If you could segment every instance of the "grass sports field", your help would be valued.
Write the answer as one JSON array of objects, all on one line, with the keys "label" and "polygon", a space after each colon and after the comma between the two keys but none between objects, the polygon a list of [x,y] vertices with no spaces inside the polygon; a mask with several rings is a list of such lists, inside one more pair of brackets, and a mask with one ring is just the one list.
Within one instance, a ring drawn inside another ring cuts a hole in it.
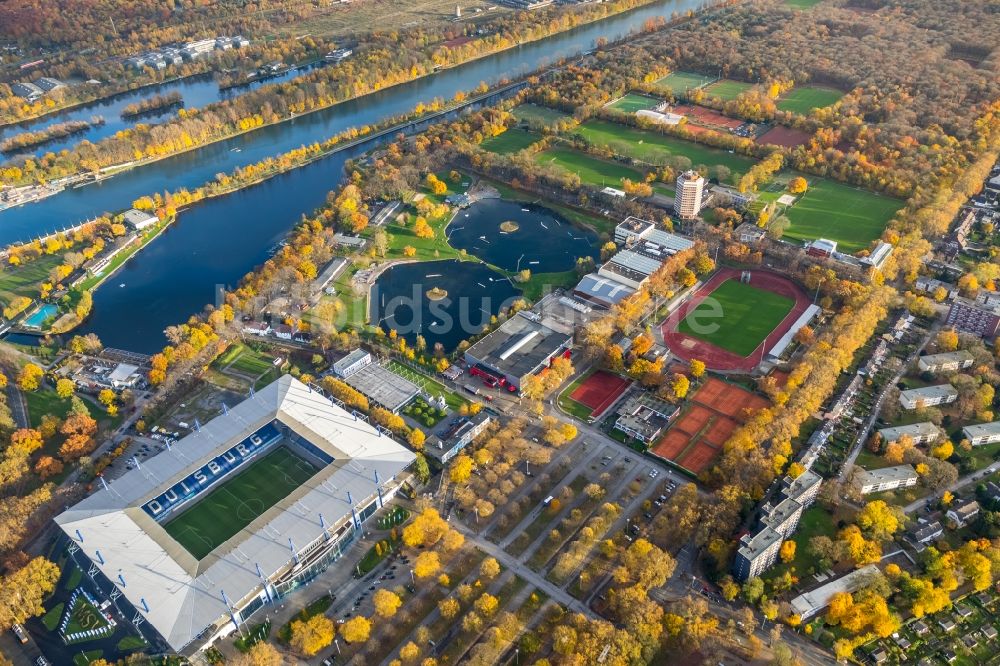
[{"label": "grass sports field", "polygon": [[212,490],[194,505],[163,525],[167,533],[199,560],[230,538],[315,474],[317,468],[284,446],[279,446]]},{"label": "grass sports field", "polygon": [[518,129],[510,129],[495,137],[491,137],[480,144],[482,148],[491,152],[499,154],[511,154],[516,153],[530,146],[539,140],[540,137],[534,133]]},{"label": "grass sports field", "polygon": [[623,97],[609,105],[609,107],[626,113],[634,113],[640,110],[648,110],[653,108],[661,101],[647,96],[634,93],[628,93]]},{"label": "grass sports field", "polygon": [[783,111],[804,115],[808,115],[814,108],[823,108],[831,105],[838,101],[844,94],[840,91],[829,88],[805,86],[794,88],[784,95],[777,101],[776,106]]},{"label": "grass sports field", "polygon": [[679,71],[670,74],[656,81],[656,85],[668,87],[674,92],[681,92],[700,87],[712,81],[715,78],[695,73]]},{"label": "grass sports field", "polygon": [[636,129],[627,126],[600,120],[591,120],[577,127],[577,132],[592,144],[610,148],[616,152],[651,164],[662,165],[672,158],[679,156],[688,158],[692,165],[705,165],[711,167],[722,165],[730,169],[733,174],[741,175],[751,168],[755,162],[752,158],[723,151],[692,142],[663,135],[652,131]]},{"label": "grass sports field", "polygon": [[[682,320],[678,327],[678,331],[744,357],[749,355],[778,325],[793,308],[794,299],[745,284],[730,278],[724,282]],[[722,317],[715,316],[721,311]]]},{"label": "grass sports field", "polygon": [[527,122],[533,126],[536,125],[552,126],[558,121],[569,117],[567,114],[553,109],[528,103],[529,104],[522,104],[513,109],[512,113],[519,122]]},{"label": "grass sports field", "polygon": [[889,221],[902,206],[901,201],[826,179],[809,177],[809,187],[805,195],[784,213],[792,223],[784,233],[784,237],[802,240],[824,238],[837,241],[839,251],[851,253],[867,248],[872,241],[880,237]]},{"label": "grass sports field", "polygon": [[598,159],[575,150],[564,148],[552,148],[535,155],[535,161],[542,166],[555,166],[569,172],[578,174],[585,185],[600,187],[610,186],[620,188],[623,178],[627,178],[635,182],[641,182],[645,179],[639,171],[623,165]]},{"label": "grass sports field", "polygon": [[723,100],[730,100],[734,99],[744,92],[750,90],[754,84],[727,79],[723,79],[709,85],[705,88],[705,92],[712,97],[717,97]]}]

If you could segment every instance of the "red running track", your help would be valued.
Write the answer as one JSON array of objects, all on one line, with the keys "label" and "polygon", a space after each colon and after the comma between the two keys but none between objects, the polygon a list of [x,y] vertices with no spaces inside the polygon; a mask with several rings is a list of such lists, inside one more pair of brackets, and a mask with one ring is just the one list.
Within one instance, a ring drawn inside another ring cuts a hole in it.
[{"label": "red running track", "polygon": [[740,279],[742,270],[726,268],[719,270],[660,325],[666,345],[673,354],[685,360],[698,359],[704,362],[708,368],[717,371],[751,372],[760,362],[764,352],[772,347],[791,327],[810,305],[810,298],[798,285],[782,275],[764,270],[751,270],[750,286],[758,287],[794,299],[795,303],[791,310],[775,329],[767,336],[750,355],[743,357],[705,341],[679,332],[678,327],[681,321],[708,296],[724,282],[729,279]]}]

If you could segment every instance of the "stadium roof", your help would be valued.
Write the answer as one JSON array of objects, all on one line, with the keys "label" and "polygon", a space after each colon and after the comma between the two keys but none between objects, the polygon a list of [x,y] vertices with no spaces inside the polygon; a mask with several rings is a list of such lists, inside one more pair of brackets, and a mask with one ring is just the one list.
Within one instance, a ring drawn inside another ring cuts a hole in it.
[{"label": "stadium roof", "polygon": [[[256,565],[269,577],[294,565],[290,543],[300,551],[325,535],[319,516],[321,512],[330,531],[352,516],[348,493],[357,504],[376,494],[375,472],[384,485],[414,461],[413,453],[287,374],[165,450],[56,517],[57,524],[175,650],[179,651],[229,613],[222,591],[234,605],[261,590]],[[143,504],[275,420],[335,459],[291,494],[263,513],[230,539],[198,561],[142,509]]]}]

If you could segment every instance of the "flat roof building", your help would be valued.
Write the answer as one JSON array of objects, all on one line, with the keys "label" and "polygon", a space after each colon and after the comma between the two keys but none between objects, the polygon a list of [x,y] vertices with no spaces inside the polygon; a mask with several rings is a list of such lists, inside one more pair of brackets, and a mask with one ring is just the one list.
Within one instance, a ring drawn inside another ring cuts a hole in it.
[{"label": "flat roof building", "polygon": [[782,499],[776,505],[766,504],[761,508],[761,516],[757,531],[742,536],[733,567],[733,571],[737,579],[742,581],[758,576],[769,568],[777,559],[782,542],[792,536],[797,528],[802,513],[814,500],[819,491],[822,481],[821,476],[807,469],[794,480],[787,476],[783,481]]},{"label": "flat roof building", "polygon": [[879,575],[879,569],[873,564],[869,564],[808,592],[802,594],[794,598],[791,602],[792,610],[804,621],[808,620],[827,607],[836,594],[845,593],[853,593],[868,584],[875,576]]},{"label": "flat roof building", "polygon": [[958,391],[950,384],[943,384],[912,389],[901,392],[899,398],[901,405],[909,411],[920,407],[928,407],[943,404],[950,404],[958,398]]},{"label": "flat roof building", "polygon": [[974,357],[969,351],[963,350],[922,356],[918,360],[918,367],[920,371],[933,373],[944,372],[953,372],[973,366],[974,361]]},{"label": "flat roof building", "polygon": [[492,422],[492,416],[484,409],[475,414],[468,416],[458,416],[429,437],[424,451],[437,458],[444,464],[460,452],[480,435]]},{"label": "flat roof building", "polygon": [[332,367],[334,374],[341,378],[345,378],[353,374],[362,368],[372,363],[373,360],[371,354],[364,349],[358,348],[350,352],[343,358],[335,362]]},{"label": "flat roof building", "polygon": [[648,443],[658,438],[663,431],[679,411],[678,407],[644,392],[638,392],[629,397],[617,410],[618,416],[615,423],[616,428],[642,442]]},{"label": "flat roof building", "polygon": [[892,254],[894,247],[890,244],[883,241],[880,241],[868,256],[861,258],[860,262],[865,265],[873,267],[877,270],[881,270],[885,263]]},{"label": "flat roof building", "polygon": [[556,357],[568,355],[572,346],[572,335],[554,330],[536,320],[539,316],[531,312],[522,311],[509,319],[470,347],[465,353],[465,360],[472,370],[492,374],[495,380],[500,380],[512,390],[519,390],[524,379],[546,368]]},{"label": "flat roof building", "polygon": [[126,211],[122,214],[124,220],[129,226],[138,231],[141,231],[157,223],[159,220],[157,216],[147,211],[141,211],[133,208]]},{"label": "flat roof building", "polygon": [[928,421],[907,425],[885,428],[878,431],[884,442],[889,443],[897,442],[902,436],[909,436],[915,444],[933,443],[939,440],[943,433],[941,429],[933,423]]},{"label": "flat roof building", "polygon": [[974,446],[994,443],[1000,441],[1000,420],[994,422],[971,425],[963,428],[963,436]]},{"label": "flat roof building", "polygon": [[859,474],[857,482],[861,493],[866,494],[894,490],[899,488],[912,486],[917,483],[918,476],[914,468],[909,464],[871,470],[864,470]]},{"label": "flat roof building", "polygon": [[[156,631],[167,649],[190,656],[220,637],[231,634],[261,608],[274,603],[333,564],[363,528],[363,523],[394,495],[414,454],[359,417],[287,374],[180,440],[171,448],[147,460],[57,516],[55,522],[69,538],[69,557],[95,580],[95,585],[126,614]],[[183,517],[213,490],[226,486],[236,471],[242,472],[281,447],[316,469],[314,473],[287,495],[261,511],[239,531],[198,557],[167,531],[170,521],[179,513]]]},{"label": "flat roof building", "polygon": [[635,289],[613,279],[594,273],[590,273],[582,278],[574,289],[573,294],[576,297],[603,308],[610,308],[625,298],[635,293]]}]

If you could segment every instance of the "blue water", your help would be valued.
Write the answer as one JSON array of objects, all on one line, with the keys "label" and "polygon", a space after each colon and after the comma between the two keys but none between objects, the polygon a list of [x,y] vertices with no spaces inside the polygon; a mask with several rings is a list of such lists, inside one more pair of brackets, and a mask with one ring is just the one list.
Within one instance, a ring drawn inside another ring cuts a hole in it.
[{"label": "blue water", "polygon": [[[370,294],[371,321],[376,322],[386,331],[394,330],[410,344],[415,344],[417,335],[423,335],[430,350],[440,342],[446,351],[451,351],[463,340],[479,333],[489,324],[491,316],[509,307],[520,295],[520,291],[502,274],[480,263],[445,260],[396,265],[388,269],[379,277]],[[442,289],[448,294],[444,299],[431,301],[425,293],[432,288]]]},{"label": "blue water", "polygon": [[56,315],[58,311],[58,307],[53,304],[46,304],[41,307],[34,313],[25,319],[23,323],[24,326],[30,328],[40,328],[47,319]]},{"label": "blue water", "polygon": [[[163,328],[182,322],[216,299],[216,285],[233,285],[267,258],[267,251],[303,217],[321,205],[341,179],[344,160],[357,152],[349,151],[313,163],[232,195],[204,202],[183,212],[176,223],[94,293],[94,311],[82,331],[95,333],[108,345],[143,352],[155,351],[164,345]],[[419,102],[437,97],[450,98],[458,91],[471,89],[481,81],[493,82],[512,77],[591,48],[598,38],[616,39],[639,27],[649,18],[697,8],[693,0],[670,0],[504,52],[286,122],[129,171],[101,183],[67,191],[40,202],[0,212],[0,243],[26,238],[87,219],[100,212],[124,208],[139,196],[164,190],[198,186],[220,173],[332,135],[342,130],[408,112]]]},{"label": "blue water", "polygon": [[0,126],[0,139],[26,131],[37,131],[58,123],[79,120],[90,122],[96,115],[104,118],[104,124],[56,141],[18,151],[2,154],[3,160],[27,156],[37,156],[70,148],[84,139],[92,143],[140,123],[150,124],[163,122],[176,114],[176,107],[124,119],[120,115],[122,110],[130,104],[155,96],[178,92],[182,95],[185,108],[198,108],[217,101],[235,96],[265,84],[289,80],[309,71],[312,67],[289,70],[276,77],[247,84],[221,92],[212,74],[199,75],[165,83],[145,87],[81,105],[39,118],[12,125]]},{"label": "blue water", "polygon": [[[573,224],[550,209],[533,204],[497,199],[488,199],[477,202],[465,210],[458,213],[446,230],[450,244],[507,271],[530,270],[534,273],[560,272],[572,269],[580,257],[598,257],[597,235]],[[519,226],[515,232],[504,232],[500,227],[506,221],[514,222]]]}]

